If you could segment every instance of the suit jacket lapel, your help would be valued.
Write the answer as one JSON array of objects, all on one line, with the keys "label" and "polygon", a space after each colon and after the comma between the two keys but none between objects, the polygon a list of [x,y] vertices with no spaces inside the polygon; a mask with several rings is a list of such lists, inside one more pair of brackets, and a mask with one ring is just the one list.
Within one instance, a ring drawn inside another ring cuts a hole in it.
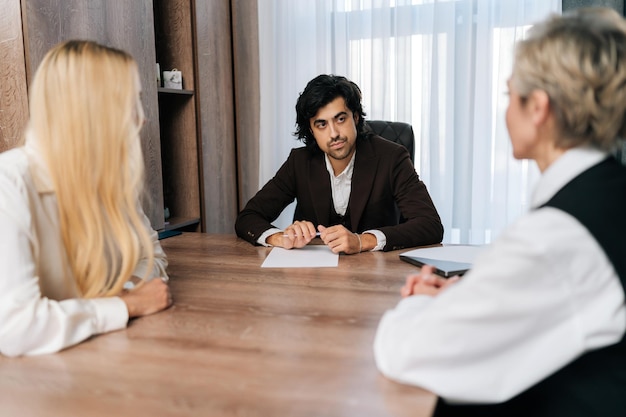
[{"label": "suit jacket lapel", "polygon": [[330,221],[330,210],[332,202],[332,194],[329,175],[326,168],[324,154],[320,152],[310,159],[308,172],[308,176],[310,187],[311,199],[318,222],[321,225],[328,226]]},{"label": "suit jacket lapel", "polygon": [[352,179],[352,184],[348,208],[350,213],[351,230],[356,231],[372,189],[376,174],[377,169],[378,159],[373,150],[369,140],[359,138],[357,144],[357,148]]}]

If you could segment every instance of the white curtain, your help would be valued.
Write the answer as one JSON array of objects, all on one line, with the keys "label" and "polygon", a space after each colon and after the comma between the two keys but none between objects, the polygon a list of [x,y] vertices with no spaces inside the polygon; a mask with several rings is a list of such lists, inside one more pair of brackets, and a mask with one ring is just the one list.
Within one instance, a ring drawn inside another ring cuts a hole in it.
[{"label": "white curtain", "polygon": [[[291,148],[303,145],[292,135],[295,128],[295,102],[308,81],[321,73],[344,75],[361,86],[366,119],[403,121],[412,124],[416,137],[415,168],[428,188],[442,219],[445,229],[444,243],[488,243],[507,225],[528,208],[529,194],[538,175],[534,162],[513,160],[504,116],[507,104],[506,81],[510,74],[515,43],[533,23],[561,10],[561,0],[259,0],[261,106],[260,147],[260,186],[270,179],[286,158]],[[294,212],[287,210],[278,222],[280,226],[288,225]]]}]

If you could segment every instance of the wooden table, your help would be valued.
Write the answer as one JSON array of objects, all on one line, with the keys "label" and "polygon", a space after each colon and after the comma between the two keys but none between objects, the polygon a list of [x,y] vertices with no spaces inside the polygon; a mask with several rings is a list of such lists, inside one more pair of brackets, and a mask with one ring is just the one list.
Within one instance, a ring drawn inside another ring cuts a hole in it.
[{"label": "wooden table", "polygon": [[282,416],[330,417],[335,416],[429,416],[436,396],[418,388],[398,384],[384,378],[375,367],[372,348],[376,327],[383,312],[396,305],[404,278],[414,267],[399,260],[397,252],[371,252],[348,256],[340,255],[338,268],[267,269],[260,266],[271,249],[253,246],[233,236],[188,233],[161,241],[171,263],[168,269],[175,305],[167,311],[132,321],[126,330],[99,336],[57,354],[13,359],[0,357],[0,416]]}]

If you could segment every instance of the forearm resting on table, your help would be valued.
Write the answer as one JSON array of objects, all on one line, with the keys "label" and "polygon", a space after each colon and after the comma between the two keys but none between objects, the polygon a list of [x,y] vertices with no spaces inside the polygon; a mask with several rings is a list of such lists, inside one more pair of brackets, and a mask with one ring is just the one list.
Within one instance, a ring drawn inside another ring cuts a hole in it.
[{"label": "forearm resting on table", "polygon": [[[373,250],[377,245],[377,240],[376,236],[370,233],[365,233],[357,235],[361,243],[361,252]],[[266,239],[266,243],[272,246],[283,247],[283,241],[284,233],[282,231],[271,235]]]},{"label": "forearm resting on table", "polygon": [[282,247],[283,232],[282,231],[271,235],[266,239],[266,243],[269,245],[273,246]]}]

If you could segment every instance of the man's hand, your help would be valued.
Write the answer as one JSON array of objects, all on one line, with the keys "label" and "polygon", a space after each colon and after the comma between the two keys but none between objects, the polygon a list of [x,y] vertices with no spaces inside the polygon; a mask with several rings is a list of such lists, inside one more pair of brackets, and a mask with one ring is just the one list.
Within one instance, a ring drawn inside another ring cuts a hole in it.
[{"label": "man's hand", "polygon": [[171,294],[167,283],[162,279],[156,278],[152,280],[141,284],[131,290],[123,292],[120,297],[126,304],[130,318],[144,316],[158,312],[168,307],[172,304]]},{"label": "man's hand", "polygon": [[446,279],[435,274],[434,273],[434,267],[430,265],[426,265],[421,268],[420,274],[409,275],[406,279],[405,285],[401,288],[401,297],[407,297],[413,295],[430,295],[435,296],[448,287],[458,281],[460,277],[456,276]]},{"label": "man's hand", "polygon": [[[342,252],[348,254],[355,254],[365,250],[363,235],[358,235],[350,231],[341,225],[337,225],[329,227],[320,226],[318,228],[320,232],[320,237],[325,244],[331,249],[333,253],[338,253]],[[365,234],[369,236],[371,234]]]},{"label": "man's hand", "polygon": [[282,247],[286,249],[299,248],[306,246],[312,239],[316,237],[316,233],[315,226],[310,221],[296,221],[282,232],[276,233],[268,237],[267,243],[273,246]]}]

